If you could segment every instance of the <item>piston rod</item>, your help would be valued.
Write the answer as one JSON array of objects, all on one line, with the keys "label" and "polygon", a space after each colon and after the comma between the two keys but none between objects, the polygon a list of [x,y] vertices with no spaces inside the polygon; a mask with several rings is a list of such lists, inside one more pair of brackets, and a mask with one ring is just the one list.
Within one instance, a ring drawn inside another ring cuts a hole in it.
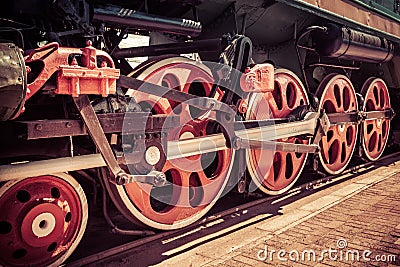
[{"label": "piston rod", "polygon": [[202,28],[201,23],[187,19],[175,18],[171,18],[154,15],[149,14],[128,9],[115,6],[95,6],[94,11],[93,20],[95,21],[104,23],[111,26],[125,26],[137,29],[141,29],[153,31],[157,31],[188,36],[198,36],[201,32]]},{"label": "piston rod", "polygon": [[[58,173],[107,166],[101,154],[92,154],[80,156],[60,158],[15,164],[4,165],[0,166],[0,182],[55,173]],[[313,135],[319,123],[319,113],[309,112],[302,121],[278,124],[279,125],[268,125],[260,127],[239,130],[235,131],[235,135],[243,140],[269,141],[301,135]],[[207,136],[176,141],[168,141],[167,148],[167,160],[180,158],[216,151],[227,149],[225,136],[221,133]],[[138,176],[138,182],[145,182],[159,185],[162,184],[156,176],[156,178],[146,175]],[[280,150],[279,143],[274,150]],[[296,147],[293,149],[300,149],[300,147]],[[313,146],[311,149],[317,148]]]},{"label": "piston rod", "polygon": [[65,157],[54,159],[36,161],[20,163],[5,165],[0,166],[0,182],[3,182],[16,179],[22,179],[28,177],[32,177],[65,172],[107,166],[101,154],[91,154],[89,155],[85,155],[73,157]]}]

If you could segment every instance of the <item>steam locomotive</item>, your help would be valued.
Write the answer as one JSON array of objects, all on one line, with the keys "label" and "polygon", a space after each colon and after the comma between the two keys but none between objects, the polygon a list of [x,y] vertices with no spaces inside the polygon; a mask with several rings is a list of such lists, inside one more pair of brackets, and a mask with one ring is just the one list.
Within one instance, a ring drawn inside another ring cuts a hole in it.
[{"label": "steam locomotive", "polygon": [[[257,190],[270,195],[281,195],[294,185],[305,168],[334,175],[343,172],[354,157],[370,161],[378,161],[387,146],[399,142],[398,125],[391,125],[399,100],[400,74],[400,20],[398,0],[334,0],[214,0],[210,1],[196,0],[113,1],[93,0],[15,0],[2,3],[0,26],[0,266],[58,266],[70,256],[83,236],[90,211],[87,199],[100,187],[104,195],[104,204],[109,197],[118,211],[136,226],[135,234],[144,235],[151,233],[148,229],[172,230],[190,225],[206,214],[219,198],[234,188],[241,193]],[[122,232],[107,215],[107,220],[117,233]],[[135,66],[130,59],[147,58]],[[137,46],[137,38],[144,38],[146,45]]]}]

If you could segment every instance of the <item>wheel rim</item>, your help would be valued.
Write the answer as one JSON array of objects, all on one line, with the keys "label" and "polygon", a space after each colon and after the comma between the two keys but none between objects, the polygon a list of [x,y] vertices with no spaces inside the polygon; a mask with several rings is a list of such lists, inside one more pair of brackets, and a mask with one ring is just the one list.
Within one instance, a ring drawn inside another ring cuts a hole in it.
[{"label": "wheel rim", "polygon": [[[321,165],[326,172],[330,174],[337,174],[343,171],[350,161],[356,144],[358,128],[356,124],[346,123],[348,124],[332,125],[329,129],[326,136],[323,136],[320,142],[321,150],[319,154]],[[331,74],[325,77],[319,86],[316,94],[320,100],[319,111],[324,110],[326,114],[333,113],[344,113],[357,111],[357,100],[354,88],[351,82],[346,76],[337,74]]]},{"label": "wheel rim", "polygon": [[[251,149],[247,151],[247,166],[253,180],[259,187],[264,192],[268,194],[280,194],[290,189],[298,179],[306,162],[307,154],[302,154],[291,152],[286,152],[276,151],[272,160],[271,155],[271,151],[263,150]],[[247,119],[252,120],[256,119],[261,120],[271,118],[284,118],[291,114],[296,107],[308,104],[308,98],[304,87],[299,79],[293,72],[283,69],[278,69],[275,71],[274,84],[274,91],[265,93],[253,95],[249,103],[249,111],[247,115]],[[303,144],[308,144],[309,140],[296,137],[291,137],[284,139],[278,139],[279,142]],[[266,101],[270,111],[265,111],[262,107]],[[272,162],[268,165],[266,162]]]},{"label": "wheel rim", "polygon": [[[377,160],[382,154],[386,146],[389,134],[390,126],[390,119],[376,119],[372,120],[367,120],[363,121],[361,126],[362,132],[362,144],[364,155],[371,161]],[[391,107],[390,102],[390,98],[387,86],[383,80],[378,78],[369,78],[362,87],[361,93],[364,98],[363,111],[380,111]]]},{"label": "wheel rim", "polygon": [[[188,225],[197,220],[208,211],[219,197],[224,189],[232,167],[233,150],[224,150],[214,153],[210,153],[192,156],[186,158],[167,161],[162,170],[171,184],[165,187],[154,188],[150,185],[137,184],[133,183],[122,187],[115,187],[114,198],[121,212],[131,221],[154,228],[167,230],[180,228]],[[147,68],[133,74],[136,78],[181,91],[201,96],[208,96],[211,90],[214,81],[209,71],[205,66],[184,58],[174,57],[151,63]],[[175,129],[169,132],[169,140],[175,140],[203,136],[211,133],[213,121],[206,119],[193,119],[199,111],[183,104],[179,106],[176,102],[135,91],[130,91],[137,102],[144,108],[151,108],[152,113],[159,114],[168,114],[172,112],[179,115],[182,125],[180,129]],[[222,98],[222,92],[217,89],[216,99]],[[210,163],[206,169],[205,162]]]},{"label": "wheel rim", "polygon": [[70,176],[66,174],[59,174],[55,175],[27,178],[20,180],[8,182],[0,188],[0,243],[0,263],[9,266],[22,266],[28,264],[32,266],[57,266],[67,259],[81,240],[87,223],[87,204],[85,195],[79,184]]}]

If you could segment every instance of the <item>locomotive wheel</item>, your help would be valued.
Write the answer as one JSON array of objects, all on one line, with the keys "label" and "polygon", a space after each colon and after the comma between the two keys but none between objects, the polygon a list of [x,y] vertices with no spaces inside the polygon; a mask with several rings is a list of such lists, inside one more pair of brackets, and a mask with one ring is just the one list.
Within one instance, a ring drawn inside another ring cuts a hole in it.
[{"label": "locomotive wheel", "polygon": [[[364,154],[370,161],[375,161],[381,156],[386,146],[389,134],[390,124],[390,119],[376,119],[363,121],[361,125],[362,137],[362,141],[361,141]],[[382,79],[370,77],[363,85],[361,92],[364,98],[363,111],[377,111],[384,110],[391,107],[388,89],[385,83]]]},{"label": "locomotive wheel", "polygon": [[[356,124],[346,123],[347,124],[333,125],[329,128],[326,136],[322,137],[320,144],[321,150],[319,154],[319,158],[322,166],[325,171],[330,174],[337,174],[343,171],[350,161],[356,145],[357,135],[358,128]],[[357,111],[357,100],[354,88],[351,82],[346,76],[337,74],[328,74],[322,81],[317,90],[316,95],[320,100],[319,110],[324,110],[327,114],[332,113],[342,113]]]},{"label": "locomotive wheel", "polygon": [[[181,228],[193,223],[204,215],[213,205],[225,188],[232,166],[234,152],[230,150],[225,150],[178,159],[167,160],[162,169],[171,185],[158,188],[150,185],[133,183],[123,186],[108,185],[113,200],[123,215],[136,224],[153,228],[167,230]],[[206,66],[182,57],[172,57],[154,62],[150,62],[147,66],[132,74],[136,78],[184,92],[200,96],[209,96],[214,80]],[[176,140],[190,138],[212,134],[213,122],[208,119],[194,118],[200,113],[197,109],[169,100],[129,89],[128,92],[143,109],[151,109],[153,114],[167,114],[172,113],[180,116],[181,128],[169,131],[168,140]],[[223,93],[218,89],[215,98],[220,99]]]},{"label": "locomotive wheel", "polygon": [[[252,149],[247,150],[247,167],[254,182],[265,193],[272,195],[280,194],[290,189],[298,179],[306,162],[307,154],[276,151],[271,166],[267,166],[266,162],[271,162],[270,155],[271,151]],[[258,93],[251,96],[247,117],[248,120],[257,120],[268,119],[272,114],[272,118],[284,118],[291,114],[296,107],[308,104],[308,98],[304,87],[299,79],[293,72],[283,69],[276,69],[274,79],[274,91],[260,94]],[[298,137],[292,137],[283,139],[276,140],[280,142],[302,144],[307,144],[309,139]],[[264,103],[268,103],[269,111],[262,107]]]},{"label": "locomotive wheel", "polygon": [[74,250],[82,238],[86,226],[88,215],[87,201],[83,190],[77,181],[67,174],[59,174],[27,178],[20,180],[11,181],[3,185],[0,189],[0,265],[9,266],[58,266],[67,259]]}]

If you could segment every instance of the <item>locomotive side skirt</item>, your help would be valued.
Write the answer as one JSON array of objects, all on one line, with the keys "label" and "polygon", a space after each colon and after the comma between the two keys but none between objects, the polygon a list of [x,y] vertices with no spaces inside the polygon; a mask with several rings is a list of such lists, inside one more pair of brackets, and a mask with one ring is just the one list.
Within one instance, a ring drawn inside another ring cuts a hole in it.
[{"label": "locomotive side skirt", "polygon": [[361,1],[354,0],[350,1],[330,0],[331,1],[315,0],[278,0],[278,1],[322,17],[353,27],[353,28],[365,31],[369,33],[379,33],[379,35],[387,37],[389,39],[398,41],[400,38],[400,19],[399,15],[389,12],[391,11],[382,12],[378,9],[372,10],[376,12],[371,12],[372,7]]}]

